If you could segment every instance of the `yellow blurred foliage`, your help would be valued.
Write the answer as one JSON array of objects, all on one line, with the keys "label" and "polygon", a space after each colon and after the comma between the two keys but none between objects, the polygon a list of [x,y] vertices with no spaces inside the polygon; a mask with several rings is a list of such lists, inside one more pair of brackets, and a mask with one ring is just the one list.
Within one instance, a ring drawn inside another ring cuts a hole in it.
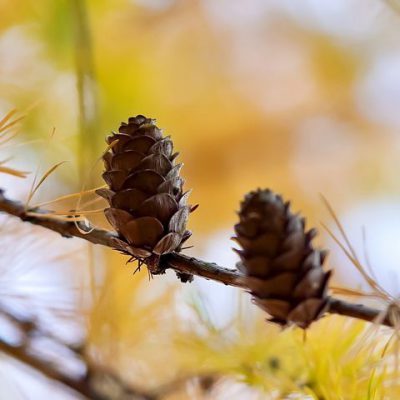
[{"label": "yellow blurred foliage", "polygon": [[[384,51],[397,52],[398,16],[382,2],[352,5],[350,11],[362,11],[362,16],[354,15],[354,26],[364,17],[372,21],[362,35],[340,26],[332,29],[333,19],[317,2],[230,1],[212,2],[204,0],[144,1],[0,0],[0,113],[31,107],[16,141],[41,140],[14,152],[45,171],[64,160],[70,161],[41,185],[34,203],[47,202],[61,195],[65,205],[51,204],[57,215],[76,206],[76,198],[68,195],[101,185],[99,158],[106,146],[104,137],[132,115],[141,114],[157,119],[166,134],[171,134],[181,162],[187,188],[194,188],[190,202],[201,206],[190,218],[194,245],[201,251],[215,232],[232,230],[240,200],[248,190],[267,186],[293,200],[295,210],[301,209],[312,226],[326,219],[318,194],[322,192],[340,212],[363,199],[383,194],[399,195],[397,125],[375,116],[362,89]],[[222,381],[208,394],[198,388],[185,387],[171,394],[171,398],[213,398],[226,380],[230,385],[256,391],[258,398],[289,399],[297,393],[306,398],[331,400],[396,399],[400,392],[397,374],[397,338],[389,343],[385,356],[382,351],[389,338],[386,330],[369,326],[342,318],[327,317],[315,324],[304,338],[298,330],[279,331],[265,322],[260,312],[249,318],[250,304],[238,309],[229,327],[214,326],[202,304],[187,306],[194,289],[183,288],[168,276],[149,279],[146,268],[133,275],[136,264],[123,265],[127,258],[113,252],[90,248],[78,274],[82,285],[76,296],[88,336],[88,358],[117,372],[127,381],[151,389],[183,377],[215,374]],[[0,164],[0,172],[22,173]],[[71,260],[71,276],[77,272],[77,263]],[[81,202],[93,206],[92,197]],[[89,220],[105,224],[95,215]],[[237,398],[252,398],[248,392]]]}]

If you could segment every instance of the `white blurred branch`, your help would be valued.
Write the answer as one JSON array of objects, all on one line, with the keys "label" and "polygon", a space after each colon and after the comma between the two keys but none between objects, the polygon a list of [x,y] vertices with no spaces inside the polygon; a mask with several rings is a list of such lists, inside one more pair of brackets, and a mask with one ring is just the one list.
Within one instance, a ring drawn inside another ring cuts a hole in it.
[{"label": "white blurred branch", "polygon": [[[38,323],[31,319],[18,317],[10,311],[0,306],[0,316],[7,320],[18,330],[20,337],[19,344],[12,344],[0,337],[0,351],[37,371],[46,377],[59,384],[79,394],[84,397],[95,400],[115,400],[120,399],[129,400],[156,400],[159,398],[152,394],[138,389],[135,389],[122,382],[116,375],[99,367],[91,365],[85,357],[83,353],[83,347],[74,347],[66,344],[50,333],[44,332]],[[31,337],[46,338],[56,342],[73,353],[73,356],[85,365],[86,372],[80,376],[74,376],[66,372],[62,365],[58,365],[42,356],[38,355],[31,345]]]}]

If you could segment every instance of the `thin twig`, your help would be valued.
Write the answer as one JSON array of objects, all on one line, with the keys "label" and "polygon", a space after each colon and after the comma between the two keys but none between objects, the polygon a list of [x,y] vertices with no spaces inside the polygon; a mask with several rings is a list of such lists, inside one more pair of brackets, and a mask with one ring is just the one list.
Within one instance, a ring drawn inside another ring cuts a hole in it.
[{"label": "thin twig", "polygon": [[379,319],[382,315],[382,312],[386,314],[382,321],[379,321],[381,325],[389,326],[390,327],[394,327],[393,321],[391,320],[390,315],[383,310],[378,310],[361,304],[357,304],[349,303],[339,299],[334,298],[330,298],[329,303],[329,312],[332,313],[364,320],[373,323]]},{"label": "thin twig", "polygon": [[[29,222],[57,232],[64,237],[78,237],[86,240],[94,244],[98,244],[112,248],[120,249],[119,240],[115,233],[97,228],[91,228],[90,232],[86,234],[80,231],[72,222],[62,221],[52,218],[46,218],[47,210],[35,209],[36,216],[28,217],[24,206],[19,202],[12,200],[6,198],[0,190],[0,211],[19,218],[23,221]],[[235,270],[222,267],[214,263],[207,262],[178,253],[173,253],[163,257],[161,266],[165,269],[169,268],[175,270],[176,272],[190,274],[222,283],[231,286],[240,287],[246,289],[242,275]],[[343,300],[331,298],[329,304],[329,313],[347,316],[371,322],[376,321],[383,311],[362,305],[349,303]],[[393,323],[388,316],[381,322],[384,325],[393,327]]]}]

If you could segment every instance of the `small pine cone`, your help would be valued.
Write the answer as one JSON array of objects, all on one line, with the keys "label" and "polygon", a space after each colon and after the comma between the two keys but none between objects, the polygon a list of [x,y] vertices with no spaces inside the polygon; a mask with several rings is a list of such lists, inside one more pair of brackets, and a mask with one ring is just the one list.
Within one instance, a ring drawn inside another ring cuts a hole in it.
[{"label": "small pine cone", "polygon": [[183,186],[184,180],[179,176],[182,164],[175,164],[174,160],[179,153],[173,153],[173,144],[170,137],[163,137],[162,132],[155,124],[155,120],[139,115],[128,119],[128,123],[122,123],[119,129],[119,133],[114,133],[106,139],[111,148],[104,154],[103,159],[105,166],[103,178],[110,188],[97,190],[97,194],[106,199],[111,206],[105,210],[106,218],[119,234],[123,248],[137,259],[143,260],[152,256],[158,257],[165,254],[180,250],[183,242],[188,239],[191,233],[185,229],[189,213],[195,208],[187,204],[189,192],[183,193]]},{"label": "small pine cone", "polygon": [[238,269],[244,273],[244,282],[253,296],[253,301],[261,308],[272,316],[272,321],[285,326],[294,324],[305,329],[314,321],[321,317],[326,309],[328,300],[327,291],[327,286],[331,271],[325,272],[322,267],[327,252],[314,249],[311,242],[316,233],[315,229],[305,232],[305,220],[294,214],[289,210],[290,202],[284,203],[283,198],[269,190],[258,190],[247,195],[241,205],[241,209],[239,213],[240,221],[235,227],[236,237],[234,238],[244,250],[236,250],[242,259],[238,264]]}]

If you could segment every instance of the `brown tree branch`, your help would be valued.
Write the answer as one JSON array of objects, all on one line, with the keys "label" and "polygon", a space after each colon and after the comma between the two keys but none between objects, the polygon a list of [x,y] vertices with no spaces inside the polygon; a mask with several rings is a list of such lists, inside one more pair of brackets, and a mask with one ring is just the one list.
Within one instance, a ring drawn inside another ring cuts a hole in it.
[{"label": "brown tree branch", "polygon": [[90,373],[86,375],[81,379],[76,379],[64,373],[53,366],[46,360],[39,357],[28,349],[27,345],[13,346],[0,339],[0,352],[5,354],[14,359],[28,366],[58,384],[60,384],[68,389],[80,394],[82,396],[92,400],[115,400],[117,397],[108,394],[94,385],[94,375],[98,376],[98,380],[111,379],[115,380],[114,387],[117,383],[119,393],[125,393],[120,398],[136,400],[157,400],[155,396],[123,386],[114,376],[107,373],[103,373],[94,369],[89,371]]},{"label": "brown tree branch", "polygon": [[[0,337],[0,352],[28,366],[57,384],[91,400],[160,400],[172,393],[181,389],[189,381],[196,380],[207,391],[218,379],[218,375],[210,374],[191,376],[184,376],[161,385],[157,388],[146,390],[131,386],[124,382],[114,373],[100,366],[92,364],[84,355],[83,346],[74,347],[65,343],[50,332],[45,331],[34,319],[18,316],[0,304],[0,316],[8,321],[19,331],[21,338],[18,344],[11,344]],[[68,349],[76,359],[82,362],[86,368],[86,373],[76,376],[69,375],[63,369],[61,363],[53,362],[38,354],[31,346],[31,337],[37,337],[49,339]]]},{"label": "brown tree branch", "polygon": [[[0,190],[0,211],[19,218],[23,221],[29,222],[57,232],[64,237],[78,237],[93,243],[121,250],[118,238],[113,232],[95,228],[91,229],[90,233],[83,233],[71,222],[60,221],[49,216],[47,210],[33,210],[44,216],[28,216],[24,206],[19,202],[12,200],[6,198]],[[207,262],[178,253],[173,253],[162,257],[162,267],[166,269],[170,268],[179,273],[190,274],[222,283],[231,286],[240,287],[246,289],[242,279],[242,275],[235,270],[222,267],[214,263]],[[330,298],[328,313],[337,314],[372,322],[378,321],[383,325],[393,327],[394,325],[390,317],[386,315],[382,322],[379,321],[384,311],[358,304],[354,304],[338,299]]]},{"label": "brown tree branch", "polygon": [[366,306],[362,304],[357,304],[349,303],[339,299],[334,298],[330,298],[329,303],[329,308],[328,312],[345,316],[364,320],[369,322],[376,323],[390,327],[394,327],[395,325],[394,321],[397,319],[393,318],[392,320],[390,313],[386,310],[379,310]]},{"label": "brown tree branch", "polygon": [[27,365],[48,378],[69,388],[85,397],[100,400],[105,400],[101,397],[93,397],[91,392],[87,386],[72,378],[67,376],[51,367],[50,363],[40,359],[34,355],[30,354],[24,345],[18,346],[13,346],[0,339],[0,352],[1,352]]}]

